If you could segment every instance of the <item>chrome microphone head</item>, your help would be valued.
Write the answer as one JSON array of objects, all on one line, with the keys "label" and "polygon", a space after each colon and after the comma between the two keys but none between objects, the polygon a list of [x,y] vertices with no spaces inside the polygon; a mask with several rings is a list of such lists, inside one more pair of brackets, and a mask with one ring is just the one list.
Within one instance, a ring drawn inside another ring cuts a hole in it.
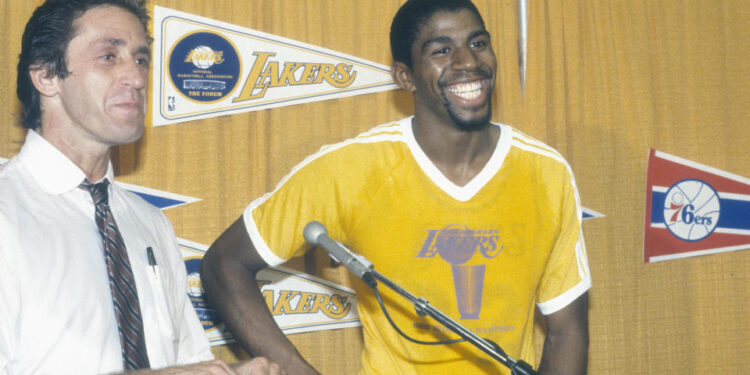
[{"label": "chrome microphone head", "polygon": [[305,227],[303,231],[303,236],[307,242],[313,245],[320,245],[318,240],[320,235],[327,235],[327,231],[324,225],[317,221],[310,221]]}]

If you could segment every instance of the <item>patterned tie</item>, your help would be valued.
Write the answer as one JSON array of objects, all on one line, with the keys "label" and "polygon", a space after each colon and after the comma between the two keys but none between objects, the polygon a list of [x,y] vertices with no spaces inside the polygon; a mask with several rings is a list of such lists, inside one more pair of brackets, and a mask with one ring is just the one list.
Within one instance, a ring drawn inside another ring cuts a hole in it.
[{"label": "patterned tie", "polygon": [[104,256],[108,273],[115,314],[117,321],[122,351],[123,363],[125,370],[135,370],[150,367],[144,338],[143,325],[137,292],[133,274],[124,242],[108,204],[108,180],[93,185],[86,179],[79,187],[90,192],[95,206],[96,222],[103,241]]}]

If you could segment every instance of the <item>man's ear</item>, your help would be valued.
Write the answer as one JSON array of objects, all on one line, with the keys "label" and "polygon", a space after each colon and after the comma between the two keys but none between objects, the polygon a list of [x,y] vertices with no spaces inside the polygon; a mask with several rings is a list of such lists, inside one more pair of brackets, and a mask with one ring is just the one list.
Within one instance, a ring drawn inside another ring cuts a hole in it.
[{"label": "man's ear", "polygon": [[36,67],[30,67],[28,72],[32,83],[39,93],[43,96],[50,97],[56,95],[58,92],[58,85],[59,77],[51,72],[45,66],[38,66]]},{"label": "man's ear", "polygon": [[413,93],[415,90],[411,69],[403,62],[395,61],[392,66],[391,71],[392,76],[395,82],[403,89],[411,93]]}]

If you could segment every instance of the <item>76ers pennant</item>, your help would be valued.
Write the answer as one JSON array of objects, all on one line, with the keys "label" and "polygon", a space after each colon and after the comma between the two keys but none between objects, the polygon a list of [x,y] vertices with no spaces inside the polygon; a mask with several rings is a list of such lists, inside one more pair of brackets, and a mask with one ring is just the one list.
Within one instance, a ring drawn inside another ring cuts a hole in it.
[{"label": "76ers pennant", "polygon": [[750,249],[750,179],[739,176],[655,150],[651,148],[649,156],[647,179],[646,213],[644,233],[644,262],[652,262],[746,249]]}]

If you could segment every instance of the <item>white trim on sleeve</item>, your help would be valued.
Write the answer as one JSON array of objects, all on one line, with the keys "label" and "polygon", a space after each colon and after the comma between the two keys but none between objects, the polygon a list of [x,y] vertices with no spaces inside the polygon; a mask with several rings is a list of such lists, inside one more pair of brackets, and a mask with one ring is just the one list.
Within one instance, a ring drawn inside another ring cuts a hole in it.
[{"label": "white trim on sleeve", "polygon": [[284,263],[287,261],[279,257],[273,253],[260,234],[256,224],[252,215],[252,212],[257,206],[256,202],[263,199],[259,199],[247,206],[243,213],[243,218],[248,235],[257,252],[266,263],[270,266],[276,266]]},{"label": "white trim on sleeve", "polygon": [[592,284],[590,277],[581,281],[575,286],[559,296],[545,302],[537,303],[537,306],[543,315],[549,315],[558,311],[569,305],[569,304],[582,295],[591,288]]}]

